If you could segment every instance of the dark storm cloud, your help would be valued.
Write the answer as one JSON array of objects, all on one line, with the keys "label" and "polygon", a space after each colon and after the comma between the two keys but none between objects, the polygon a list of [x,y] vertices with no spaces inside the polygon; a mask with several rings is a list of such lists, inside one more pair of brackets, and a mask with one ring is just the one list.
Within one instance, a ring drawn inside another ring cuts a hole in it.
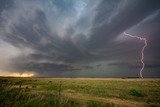
[{"label": "dark storm cloud", "polygon": [[1,0],[0,7],[0,12],[2,12],[2,10],[7,9],[12,7],[14,3],[13,0]]},{"label": "dark storm cloud", "polygon": [[85,65],[86,66],[81,66],[81,68],[86,69],[93,69],[94,67],[93,66]]},{"label": "dark storm cloud", "polygon": [[[127,61],[129,62],[117,62],[107,64],[110,66],[115,66],[120,68],[124,68],[135,69],[139,68],[140,69],[142,65],[140,61],[138,62],[131,62]],[[160,66],[159,62],[160,63],[159,61],[151,61],[153,62],[149,61],[151,62],[145,62],[145,68],[148,69],[152,69],[152,68],[159,71]]]},{"label": "dark storm cloud", "polygon": [[[145,17],[149,15],[156,10],[160,8],[160,2],[157,0],[153,2],[152,0],[134,0],[130,1],[126,1],[121,3],[119,3],[119,7],[115,5],[116,6],[112,5],[116,8],[116,12],[111,14],[111,19],[107,20],[104,19],[104,23],[99,27],[95,26],[95,28],[94,26],[91,32],[91,36],[88,43],[89,44],[89,48],[93,47],[93,48],[97,47],[98,48],[104,47],[109,43],[116,37],[120,34],[127,29],[128,29],[134,25],[135,25],[139,22],[143,20]],[[99,9],[97,10],[101,11],[99,13],[103,12],[101,8],[105,9],[104,7],[107,5],[99,5]],[[103,17],[108,14],[105,14],[106,10],[105,12],[104,10]],[[103,4],[108,3],[107,1],[105,2],[103,2]],[[101,17],[100,15],[96,17]]]},{"label": "dark storm cloud", "polygon": [[[139,67],[137,63],[139,59],[139,51],[143,45],[143,43],[139,41],[133,40],[133,41],[125,37],[128,41],[117,39],[121,33],[127,30],[134,32],[136,28],[144,28],[148,22],[148,26],[153,25],[156,29],[160,25],[157,25],[159,18],[159,14],[152,14],[160,8],[160,2],[157,0],[134,0],[130,1],[124,0],[102,0],[98,1],[88,0],[41,0],[0,0],[0,40],[4,42],[0,42],[0,49],[5,56],[6,53],[6,57],[0,56],[0,61],[6,60],[5,65],[9,65],[5,70],[17,71],[22,72],[27,70],[30,71],[34,71],[38,73],[45,72],[45,74],[54,75],[62,73],[66,71],[73,71],[81,73],[81,70],[89,69],[93,69],[97,68],[92,66],[84,64],[95,63],[101,61],[111,61],[114,62],[107,65],[111,66],[132,67],[132,66]],[[146,56],[150,56],[147,60],[153,62],[157,58],[159,61],[159,51],[156,55],[156,49],[159,48],[158,42],[159,38],[159,30],[153,32],[153,28],[150,28],[150,33],[154,36],[150,36],[152,43],[145,52],[150,53]],[[0,69],[5,69],[3,64],[0,63],[1,66]],[[96,64],[98,69],[103,64]],[[129,60],[130,60],[127,64],[123,61]],[[12,49],[12,54],[10,53],[9,49]]]},{"label": "dark storm cloud", "polygon": [[[160,46],[159,44],[160,36],[159,38],[160,32],[160,28],[159,30],[160,26],[160,9],[158,10],[154,13],[154,14],[147,18],[140,24],[139,25],[139,29],[141,26],[141,29],[139,30],[141,30],[147,34],[149,36],[147,37],[148,39],[149,44],[148,49],[149,47],[148,52],[146,49],[146,52],[150,55],[148,56],[152,58],[156,61],[160,59],[160,49],[159,51]],[[152,60],[151,58],[150,60]]]},{"label": "dark storm cloud", "polygon": [[[30,71],[44,72],[51,71],[55,72],[56,70],[56,72],[67,71],[77,70],[78,69],[74,69],[72,66],[63,64],[49,63],[35,63],[31,62],[26,64],[20,63],[21,64],[16,64],[15,67],[17,67],[17,66],[20,67],[20,71],[21,70],[25,70],[23,69]],[[16,68],[18,69],[19,69],[19,68]]]},{"label": "dark storm cloud", "polygon": [[[144,60],[146,64],[146,68],[153,68],[153,66],[154,64],[156,68],[158,63],[159,65],[160,61],[160,53],[159,49],[160,47],[159,43],[160,37],[159,39],[160,31],[159,32],[160,24],[160,19],[159,21],[160,15],[160,9],[159,9],[152,14],[147,17],[142,21],[136,25],[131,29],[128,31],[130,32],[134,35],[138,35],[146,38],[148,43],[148,45],[144,52],[145,54],[145,58]],[[144,44],[135,42],[136,40],[132,39],[134,40],[126,42],[123,46],[122,43],[120,46],[122,50],[127,50],[126,53],[130,52],[130,54],[125,56],[128,59],[130,59],[127,65],[130,66],[128,65],[132,66],[133,65],[130,60],[131,60],[133,56],[137,59],[140,59],[140,56],[135,57],[134,55],[138,54],[140,55],[139,51],[143,45]],[[121,62],[117,62],[117,66],[119,66],[124,63],[122,60]],[[141,63],[139,62],[141,61],[137,62],[138,63]],[[138,65],[137,66],[140,68]],[[130,45],[127,45],[128,44]]]}]

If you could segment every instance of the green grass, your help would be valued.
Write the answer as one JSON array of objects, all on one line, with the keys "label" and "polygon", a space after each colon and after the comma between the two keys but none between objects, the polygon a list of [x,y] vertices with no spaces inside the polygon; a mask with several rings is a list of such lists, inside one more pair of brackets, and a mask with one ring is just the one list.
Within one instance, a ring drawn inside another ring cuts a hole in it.
[{"label": "green grass", "polygon": [[141,97],[145,97],[146,95],[144,91],[142,90],[138,90],[132,89],[131,91],[130,89],[130,94],[134,96]]},{"label": "green grass", "polygon": [[53,78],[5,78],[1,77],[0,80],[0,106],[13,107],[107,107],[122,106],[120,107],[126,106],[130,107],[131,106],[135,107],[152,106],[156,107],[160,106],[160,79],[81,79]]}]

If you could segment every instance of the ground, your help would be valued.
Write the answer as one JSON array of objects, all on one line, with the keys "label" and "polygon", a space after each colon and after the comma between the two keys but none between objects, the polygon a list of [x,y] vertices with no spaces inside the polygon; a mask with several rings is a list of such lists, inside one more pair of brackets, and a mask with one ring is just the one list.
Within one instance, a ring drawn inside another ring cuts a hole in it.
[{"label": "ground", "polygon": [[125,78],[127,79],[113,78],[18,78],[0,77],[0,106],[5,107],[61,107],[147,107],[145,106],[154,107],[160,107],[160,79],[143,79]]}]

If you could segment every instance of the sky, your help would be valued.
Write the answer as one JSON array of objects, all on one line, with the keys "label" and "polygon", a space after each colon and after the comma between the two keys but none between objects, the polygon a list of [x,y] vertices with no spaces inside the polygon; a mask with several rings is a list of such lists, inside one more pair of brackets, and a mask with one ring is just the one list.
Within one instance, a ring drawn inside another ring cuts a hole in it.
[{"label": "sky", "polygon": [[140,51],[144,45],[144,42],[137,39],[125,36],[124,32],[147,39],[148,46],[144,49],[144,59],[145,67],[142,73],[144,77],[160,77],[160,1],[158,0],[0,0],[0,76],[29,76],[52,77],[139,77],[139,70],[141,69],[142,65],[140,61],[141,57]]}]

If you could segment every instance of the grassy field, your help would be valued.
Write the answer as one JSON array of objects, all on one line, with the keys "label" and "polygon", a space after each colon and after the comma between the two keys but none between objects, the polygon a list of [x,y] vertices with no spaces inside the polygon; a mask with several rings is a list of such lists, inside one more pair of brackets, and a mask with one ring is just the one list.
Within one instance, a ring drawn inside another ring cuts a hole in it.
[{"label": "grassy field", "polygon": [[160,79],[114,79],[110,78],[106,79],[100,78],[10,78],[0,77],[0,107],[160,107]]}]

